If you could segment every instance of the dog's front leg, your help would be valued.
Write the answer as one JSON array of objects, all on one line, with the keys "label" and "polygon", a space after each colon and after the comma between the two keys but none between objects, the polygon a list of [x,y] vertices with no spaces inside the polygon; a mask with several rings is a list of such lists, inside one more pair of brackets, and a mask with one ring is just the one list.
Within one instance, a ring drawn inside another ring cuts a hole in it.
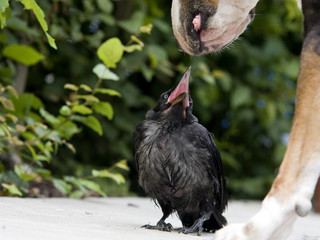
[{"label": "dog's front leg", "polygon": [[320,172],[320,31],[320,18],[319,14],[320,8],[320,1],[305,0],[303,3],[303,9],[305,18],[304,22],[305,30],[304,43],[301,56],[297,93],[297,100],[294,121],[287,150],[277,176],[270,191],[264,200],[260,211],[246,223],[242,224],[232,224],[217,232],[215,240],[284,240],[289,236],[294,222],[297,216],[306,216],[311,209],[311,200]]}]

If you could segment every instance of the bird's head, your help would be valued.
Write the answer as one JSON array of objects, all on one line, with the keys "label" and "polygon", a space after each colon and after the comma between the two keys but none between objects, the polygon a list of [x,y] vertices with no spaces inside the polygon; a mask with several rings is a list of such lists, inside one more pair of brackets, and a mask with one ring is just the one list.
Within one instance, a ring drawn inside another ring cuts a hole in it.
[{"label": "bird's head", "polygon": [[178,121],[187,121],[196,118],[192,114],[192,107],[193,103],[189,93],[189,81],[190,77],[191,67],[189,67],[183,76],[176,88],[170,90],[161,94],[160,98],[156,107],[152,109],[147,112],[147,118],[152,119],[168,119],[173,122]]}]

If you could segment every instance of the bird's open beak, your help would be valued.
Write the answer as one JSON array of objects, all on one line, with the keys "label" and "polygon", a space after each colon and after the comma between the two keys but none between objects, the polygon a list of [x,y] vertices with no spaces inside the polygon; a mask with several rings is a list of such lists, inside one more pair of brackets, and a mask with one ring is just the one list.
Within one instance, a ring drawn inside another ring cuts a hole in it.
[{"label": "bird's open beak", "polygon": [[184,108],[189,107],[189,81],[190,77],[191,67],[189,67],[186,71],[184,75],[177,86],[170,95],[167,101],[167,103],[171,103],[173,105],[179,102],[183,101]]}]

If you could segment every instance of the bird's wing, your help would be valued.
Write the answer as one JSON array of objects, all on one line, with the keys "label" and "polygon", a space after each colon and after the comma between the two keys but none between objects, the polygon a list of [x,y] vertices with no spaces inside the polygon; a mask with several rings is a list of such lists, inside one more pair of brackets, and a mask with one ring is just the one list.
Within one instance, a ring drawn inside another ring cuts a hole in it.
[{"label": "bird's wing", "polygon": [[143,139],[143,125],[141,122],[136,128],[133,134],[133,153],[135,161],[137,171],[139,172],[139,153],[138,149]]},{"label": "bird's wing", "polygon": [[221,209],[222,212],[225,208],[227,204],[227,193],[225,176],[221,158],[220,154],[212,138],[212,133],[208,132],[206,128],[199,124],[200,127],[197,127],[198,131],[194,134],[194,137],[198,138],[197,142],[201,144],[199,147],[207,149],[209,153],[208,161],[207,163],[209,168],[208,171],[210,171],[216,179],[217,180],[216,184],[218,189],[216,189],[215,195],[216,203],[218,204],[217,207]]}]

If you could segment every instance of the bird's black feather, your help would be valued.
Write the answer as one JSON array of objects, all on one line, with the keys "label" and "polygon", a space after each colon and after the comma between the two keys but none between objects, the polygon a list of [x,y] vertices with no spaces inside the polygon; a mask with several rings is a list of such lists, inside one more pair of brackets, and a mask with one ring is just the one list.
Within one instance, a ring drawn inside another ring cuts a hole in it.
[{"label": "bird's black feather", "polygon": [[[138,125],[134,133],[133,142],[133,148],[136,165],[139,175],[139,183],[146,193],[152,198],[158,202],[162,209],[164,214],[163,218],[159,221],[156,228],[162,230],[166,230],[163,226],[165,218],[176,210],[185,230],[192,229],[196,222],[200,222],[204,229],[210,231],[215,231],[227,223],[222,214],[227,204],[227,197],[226,184],[223,167],[220,155],[212,138],[212,136],[205,127],[198,123],[197,119],[192,113],[192,99],[188,96],[190,106],[186,107],[180,102],[172,105],[166,101],[172,90],[161,95],[157,106],[147,112],[146,119]],[[200,226],[198,232],[202,231]]]}]

